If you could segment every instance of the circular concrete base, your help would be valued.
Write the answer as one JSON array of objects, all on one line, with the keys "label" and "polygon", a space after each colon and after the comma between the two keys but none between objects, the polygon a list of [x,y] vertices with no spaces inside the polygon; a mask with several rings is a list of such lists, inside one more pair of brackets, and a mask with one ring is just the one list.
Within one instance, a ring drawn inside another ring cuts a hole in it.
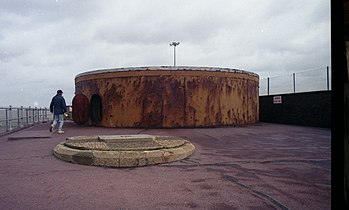
[{"label": "circular concrete base", "polygon": [[177,137],[167,136],[137,135],[95,135],[93,136],[82,136],[70,137],[56,146],[53,151],[54,155],[60,159],[66,161],[79,164],[88,165],[112,167],[131,167],[144,166],[171,162],[183,159],[191,155],[195,151],[195,146],[187,140],[182,139]]}]

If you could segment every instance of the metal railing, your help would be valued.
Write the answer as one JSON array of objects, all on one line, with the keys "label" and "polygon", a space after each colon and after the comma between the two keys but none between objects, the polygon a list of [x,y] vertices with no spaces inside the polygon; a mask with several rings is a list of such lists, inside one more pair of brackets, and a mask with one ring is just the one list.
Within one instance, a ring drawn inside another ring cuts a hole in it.
[{"label": "metal railing", "polygon": [[315,91],[326,90],[331,90],[331,70],[328,66],[326,67],[322,67],[318,68],[285,75],[270,77],[260,79],[259,95],[269,95],[291,93],[295,93]]},{"label": "metal railing", "polygon": [[53,115],[50,112],[48,108],[28,107],[14,107],[10,106],[8,107],[0,107],[0,133],[8,132],[14,130],[23,128],[33,124],[42,122],[46,122],[53,119]]},{"label": "metal railing", "polygon": [[67,111],[68,112],[64,113],[64,120],[71,120],[72,121],[73,120],[72,115],[72,105],[67,105]]}]

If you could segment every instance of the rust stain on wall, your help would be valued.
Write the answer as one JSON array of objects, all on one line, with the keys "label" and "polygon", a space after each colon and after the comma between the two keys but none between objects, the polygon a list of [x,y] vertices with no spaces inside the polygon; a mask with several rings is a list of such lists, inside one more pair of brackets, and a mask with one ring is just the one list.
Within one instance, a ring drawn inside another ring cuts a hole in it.
[{"label": "rust stain on wall", "polygon": [[83,94],[90,99],[93,94],[98,94],[102,99],[103,109],[102,119],[99,125],[109,127],[206,127],[228,125],[239,125],[256,123],[259,119],[258,114],[259,114],[258,87],[259,82],[258,75],[241,72],[209,71],[206,69],[194,71],[190,70],[163,70],[160,66],[158,70],[126,71],[117,71],[97,72],[93,74],[78,75],[75,82],[76,94]]}]

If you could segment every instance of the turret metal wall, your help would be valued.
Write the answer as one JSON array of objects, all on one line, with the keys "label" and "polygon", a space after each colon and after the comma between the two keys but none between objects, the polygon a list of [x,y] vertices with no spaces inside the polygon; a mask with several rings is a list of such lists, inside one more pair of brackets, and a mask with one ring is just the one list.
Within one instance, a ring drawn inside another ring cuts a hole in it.
[{"label": "turret metal wall", "polygon": [[[102,103],[101,112],[101,120],[95,124],[107,127],[211,127],[227,125],[240,125],[257,123],[259,119],[259,99],[258,92],[259,78],[257,74],[239,70],[220,68],[196,67],[141,67],[139,68],[123,68],[88,72],[77,75],[75,79],[75,94],[83,94],[90,100],[93,95],[99,95]],[[79,105],[75,105],[72,109],[79,109]]]}]

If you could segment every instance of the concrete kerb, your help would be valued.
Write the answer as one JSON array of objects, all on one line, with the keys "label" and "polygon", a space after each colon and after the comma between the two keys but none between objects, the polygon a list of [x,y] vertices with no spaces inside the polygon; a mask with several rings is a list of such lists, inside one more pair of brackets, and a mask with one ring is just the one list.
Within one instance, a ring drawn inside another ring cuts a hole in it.
[{"label": "concrete kerb", "polygon": [[[117,150],[107,150],[81,149],[68,147],[63,141],[55,147],[52,153],[58,158],[65,161],[77,164],[98,166],[113,167],[132,167],[152,165],[171,162],[183,159],[193,154],[196,147],[188,141],[179,138],[177,139],[185,142],[179,146],[174,143],[175,147],[165,146],[161,149],[139,150],[124,150],[121,148]],[[92,140],[98,136],[80,136],[75,138],[73,137],[67,138],[68,141],[73,139],[78,141],[87,139]]]}]

